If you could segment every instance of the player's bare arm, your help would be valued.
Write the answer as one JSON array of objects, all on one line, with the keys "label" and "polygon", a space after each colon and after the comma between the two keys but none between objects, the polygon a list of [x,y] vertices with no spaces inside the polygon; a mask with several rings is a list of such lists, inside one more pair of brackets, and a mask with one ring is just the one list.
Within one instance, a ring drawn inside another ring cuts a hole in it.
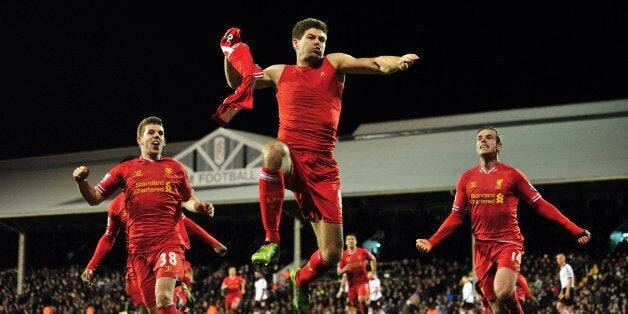
[{"label": "player's bare arm", "polygon": [[73,172],[73,177],[81,194],[84,199],[89,205],[94,206],[100,204],[104,199],[101,193],[88,183],[87,181],[90,171],[87,166],[78,166]]},{"label": "player's bare arm", "polygon": [[212,203],[210,202],[202,202],[194,195],[192,195],[189,200],[186,201],[182,203],[182,206],[188,210],[192,212],[194,212],[208,215],[209,217],[213,217],[214,213],[214,207]]},{"label": "player's bare arm", "polygon": [[377,270],[377,263],[376,259],[374,259],[370,261],[370,269],[373,274],[375,274]]},{"label": "player's bare arm", "polygon": [[270,87],[275,86],[276,82],[278,81],[285,66],[285,64],[277,64],[268,67],[263,70],[263,77],[256,80],[255,85],[255,89],[261,89]]},{"label": "player's bare arm", "polygon": [[242,76],[240,74],[230,63],[226,57],[224,59],[224,70],[226,81],[229,87],[233,89],[236,89],[240,84],[242,80]]},{"label": "player's bare arm", "polygon": [[370,58],[356,58],[344,53],[333,53],[328,55],[327,56],[328,60],[334,65],[340,74],[376,74],[385,75],[394,73],[400,70],[407,70],[414,62],[419,60],[419,57],[415,54],[407,54],[400,57],[398,56],[382,56]]}]

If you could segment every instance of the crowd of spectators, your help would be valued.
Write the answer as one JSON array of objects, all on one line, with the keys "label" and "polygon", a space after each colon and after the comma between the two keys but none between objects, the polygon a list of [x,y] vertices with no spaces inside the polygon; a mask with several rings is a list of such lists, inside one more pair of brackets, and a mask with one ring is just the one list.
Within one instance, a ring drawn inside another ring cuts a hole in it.
[{"label": "crowd of spectators", "polygon": [[[28,270],[24,285],[24,293],[16,296],[16,268],[0,271],[0,313],[42,313],[46,306],[56,309],[56,313],[83,313],[91,306],[96,313],[108,313],[133,312],[124,290],[124,273],[120,270],[104,270],[98,273],[94,285],[88,286],[80,281],[81,266],[75,266],[56,269],[41,268]],[[457,313],[462,302],[460,278],[470,273],[470,263],[468,259],[459,262],[435,258],[419,258],[380,262],[378,271],[384,296],[381,306],[384,313],[426,313],[430,309],[436,313]],[[577,284],[574,313],[626,313],[628,309],[628,286],[626,270],[628,266],[628,253],[624,250],[597,257],[575,253],[568,253],[568,259],[576,272]],[[559,292],[558,267],[553,254],[536,255],[532,254],[523,259],[522,272],[528,279],[531,291],[538,301],[538,306],[527,302],[523,305],[527,313],[555,313],[555,301]],[[204,313],[212,305],[220,311],[223,307],[224,298],[220,291],[220,285],[226,273],[227,264],[216,266],[195,266],[196,280],[193,286],[193,292],[197,300],[193,313]],[[344,313],[344,299],[335,297],[340,281],[331,271],[324,279],[316,282],[312,287],[312,313]],[[289,282],[276,268],[265,271],[277,270],[280,274],[274,282],[268,273],[267,278],[272,283],[268,309],[270,313],[291,313],[291,288]],[[238,267],[238,273],[245,277],[248,284],[238,313],[253,313],[254,268],[247,264]]]},{"label": "crowd of spectators", "polygon": [[[469,230],[460,230],[428,255],[419,254],[414,246],[415,238],[432,234],[450,210],[452,194],[448,193],[434,193],[429,195],[404,197],[396,196],[344,200],[345,230],[358,235],[358,246],[366,239],[377,240],[381,245],[376,255],[378,259],[378,274],[384,294],[382,309],[388,313],[456,313],[461,301],[460,279],[471,271],[471,239]],[[625,219],[627,191],[621,182],[615,185],[581,184],[570,186],[561,185],[541,187],[543,194],[558,206],[564,214],[593,233],[592,241],[585,246],[579,246],[559,229],[542,220],[524,204],[520,204],[519,218],[526,245],[521,271],[527,278],[533,293],[539,301],[539,305],[524,304],[527,313],[555,313],[554,304],[559,282],[555,255],[559,252],[566,252],[568,263],[574,268],[578,284],[575,297],[577,313],[626,313],[627,285],[626,281],[627,251],[625,243],[609,253],[609,234]],[[22,294],[17,295],[16,252],[17,235],[1,228],[3,257],[0,261],[0,313],[42,313],[45,307],[55,308],[57,313],[85,313],[87,308],[97,313],[117,313],[132,310],[124,289],[124,241],[120,239],[97,272],[92,287],[81,282],[80,276],[103,231],[106,218],[104,213],[93,219],[92,215],[73,215],[61,217],[47,217],[45,225],[36,218],[29,221],[26,236],[26,270]],[[235,266],[247,282],[247,289],[240,309],[240,313],[252,313],[254,270],[262,270],[272,288],[268,306],[271,313],[291,313],[292,290],[282,267],[291,262],[293,224],[289,223],[295,212],[288,203],[281,232],[284,243],[280,264],[260,269],[249,264],[250,253],[263,241],[258,209],[233,209],[231,215],[225,212],[211,220],[200,220],[194,215],[189,216],[223,242],[229,249],[226,258],[219,258],[205,244],[192,241],[192,249],[186,253],[194,268],[193,292],[197,299],[194,313],[204,313],[210,306],[222,310],[224,299],[219,288],[229,266]],[[345,300],[335,297],[340,282],[334,271],[312,285],[312,308],[314,313],[343,313]],[[317,246],[313,237],[302,237],[303,252],[310,252]],[[470,228],[467,219],[459,229]]]}]

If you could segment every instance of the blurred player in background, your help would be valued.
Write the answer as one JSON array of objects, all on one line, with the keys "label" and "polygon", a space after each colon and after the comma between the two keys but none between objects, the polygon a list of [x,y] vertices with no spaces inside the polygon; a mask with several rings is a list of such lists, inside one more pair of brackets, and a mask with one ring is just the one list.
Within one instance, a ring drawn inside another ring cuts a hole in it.
[{"label": "blurred player in background", "polygon": [[236,314],[241,303],[242,297],[245,292],[246,280],[242,276],[237,274],[236,268],[232,266],[228,268],[228,274],[223,280],[221,287],[225,297],[225,308],[226,314]]},{"label": "blurred player in background", "polygon": [[337,274],[343,276],[342,281],[346,280],[348,284],[347,297],[347,313],[352,314],[356,313],[365,314],[366,306],[370,302],[369,281],[367,270],[367,263],[369,264],[371,272],[376,274],[377,266],[377,262],[375,256],[369,251],[363,248],[357,246],[357,239],[356,235],[351,233],[346,235],[345,241],[347,249],[343,251],[342,257],[337,267]]}]

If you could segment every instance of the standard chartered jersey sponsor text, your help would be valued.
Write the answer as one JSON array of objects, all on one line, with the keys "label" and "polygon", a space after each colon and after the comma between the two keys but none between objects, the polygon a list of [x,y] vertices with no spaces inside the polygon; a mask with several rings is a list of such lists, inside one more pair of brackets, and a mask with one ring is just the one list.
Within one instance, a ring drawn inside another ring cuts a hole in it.
[{"label": "standard chartered jersey sponsor text", "polygon": [[215,171],[196,172],[189,174],[190,182],[193,187],[218,186],[252,184],[257,184],[259,175],[261,168],[244,169],[235,169]]}]

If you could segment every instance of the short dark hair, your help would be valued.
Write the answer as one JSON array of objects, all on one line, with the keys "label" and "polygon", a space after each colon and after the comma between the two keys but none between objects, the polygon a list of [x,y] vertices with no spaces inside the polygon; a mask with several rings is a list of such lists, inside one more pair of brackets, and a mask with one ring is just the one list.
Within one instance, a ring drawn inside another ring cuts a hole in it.
[{"label": "short dark hair", "polygon": [[350,236],[356,239],[357,242],[357,237],[355,233],[348,233],[345,235],[345,239]]},{"label": "short dark hair", "polygon": [[491,130],[495,132],[496,134],[496,141],[497,143],[501,143],[501,132],[494,127],[489,125],[488,125],[480,128],[476,133],[476,135],[480,133],[480,131],[485,130]]},{"label": "short dark hair", "polygon": [[307,18],[297,22],[293,28],[292,33],[292,39],[301,39],[303,36],[306,30],[312,28],[320,30],[325,33],[329,32],[327,26],[323,21],[313,18]]},{"label": "short dark hair", "polygon": [[144,133],[146,126],[150,124],[155,124],[159,125],[163,127],[163,120],[155,116],[149,116],[151,117],[144,118],[139,124],[137,130],[137,137],[141,137]]}]

